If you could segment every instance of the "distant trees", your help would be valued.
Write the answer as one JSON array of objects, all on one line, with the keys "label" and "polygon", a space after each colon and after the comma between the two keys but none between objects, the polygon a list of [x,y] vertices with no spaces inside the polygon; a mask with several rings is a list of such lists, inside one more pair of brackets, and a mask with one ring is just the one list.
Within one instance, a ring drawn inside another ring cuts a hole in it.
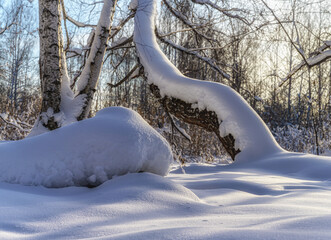
[{"label": "distant trees", "polygon": [[31,129],[34,119],[35,112],[38,108],[37,85],[35,82],[35,67],[37,62],[33,55],[33,48],[36,36],[35,20],[36,20],[33,7],[28,1],[21,0],[7,1],[5,6],[0,4],[0,21],[2,30],[0,36],[0,127],[0,139],[19,139],[25,136]]},{"label": "distant trees", "polygon": [[[302,147],[302,151],[322,152],[330,136],[331,105],[330,101],[331,85],[331,68],[328,56],[330,33],[328,2],[323,0],[318,4],[310,4],[307,0],[285,1],[280,8],[272,6],[275,17],[267,7],[254,1],[247,1],[243,7],[242,2],[186,0],[167,1],[163,0],[161,4],[160,15],[157,22],[156,36],[163,50],[171,61],[187,76],[201,79],[216,80],[230,86],[242,95],[261,116],[274,132],[280,129],[297,129],[301,133],[308,131],[314,133],[309,141],[314,148]],[[154,126],[162,129],[174,145],[174,150],[182,156],[189,155],[206,156],[208,151],[213,155],[220,155],[225,151],[214,144],[215,139],[199,128],[179,121],[175,116],[168,114],[162,103],[157,100],[142,77],[142,70],[137,58],[132,38],[132,30],[134,13],[127,8],[128,3],[121,1],[80,1],[40,0],[40,53],[41,69],[40,73],[42,102],[40,114],[35,126],[52,130],[74,121],[81,120],[92,115],[98,109],[112,105],[121,105],[134,108]],[[19,99],[8,66],[15,66],[11,64],[0,64],[0,88],[7,93],[0,96],[14,102]],[[10,34],[8,30],[14,29],[15,25],[12,19],[19,17],[16,11],[8,11],[8,20],[1,22],[0,29],[6,29],[0,37],[1,42]],[[31,73],[31,60],[32,50],[25,50],[25,62],[19,66],[19,76],[26,70]],[[318,66],[305,68],[309,60],[321,58],[325,59]],[[107,14],[108,18],[100,17],[103,8],[110,10]],[[32,38],[26,38],[28,45],[24,49],[32,48]],[[295,50],[294,45],[304,51],[305,61],[299,52]],[[26,84],[28,93],[33,88],[29,79]],[[7,56],[1,49],[0,59],[2,63]],[[191,140],[187,138],[178,129],[185,129]],[[19,77],[17,83],[17,89],[24,85]],[[16,32],[22,32],[23,24],[19,23]],[[23,36],[15,41],[23,46]],[[197,151],[193,144],[202,149]],[[286,35],[284,29],[289,33],[290,39]],[[24,53],[20,50],[16,57]],[[6,108],[2,104],[1,113]]]}]

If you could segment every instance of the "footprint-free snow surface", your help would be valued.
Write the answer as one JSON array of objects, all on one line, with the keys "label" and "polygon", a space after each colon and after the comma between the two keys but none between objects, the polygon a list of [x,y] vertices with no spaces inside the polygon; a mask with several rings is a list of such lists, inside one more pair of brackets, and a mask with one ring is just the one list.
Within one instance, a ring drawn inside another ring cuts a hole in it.
[{"label": "footprint-free snow surface", "polygon": [[137,113],[132,110],[121,107],[113,107],[100,110],[95,117],[71,124],[56,130],[36,136],[18,141],[0,143],[0,182],[16,183],[27,185],[42,185],[47,187],[84,186],[89,185],[96,186],[106,181],[116,175],[122,175],[128,173],[144,171],[162,175],[166,175],[173,160],[171,149],[167,141],[155,130]]},{"label": "footprint-free snow surface", "polygon": [[[260,239],[322,239],[329,240],[331,236],[331,182],[327,179],[314,179],[302,173],[295,174],[282,171],[280,167],[271,171],[241,166],[226,167],[219,165],[203,165],[191,164],[184,168],[185,172],[175,165],[167,178],[149,173],[134,173],[112,178],[96,188],[72,187],[57,189],[49,189],[39,186],[24,186],[16,184],[0,183],[0,239],[138,239]],[[326,158],[326,162],[331,160]]]}]

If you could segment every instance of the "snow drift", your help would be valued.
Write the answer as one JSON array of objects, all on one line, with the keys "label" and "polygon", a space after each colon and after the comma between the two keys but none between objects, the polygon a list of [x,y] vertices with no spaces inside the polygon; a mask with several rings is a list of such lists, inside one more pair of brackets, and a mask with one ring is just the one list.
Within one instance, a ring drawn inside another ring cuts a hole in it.
[{"label": "snow drift", "polygon": [[154,32],[155,28],[156,0],[135,0],[131,2],[130,7],[136,9],[135,20],[134,40],[140,60],[145,70],[148,79],[148,83],[156,85],[160,90],[161,96],[173,97],[192,104],[192,108],[205,109],[216,113],[220,123],[220,136],[224,137],[230,133],[235,139],[235,148],[239,148],[242,151],[235,157],[236,161],[244,161],[258,159],[267,155],[272,154],[279,153],[283,151],[273,137],[268,128],[257,114],[241,96],[228,86],[216,82],[202,81],[185,77],[167,58],[158,45],[156,39]]},{"label": "snow drift", "polygon": [[331,235],[331,188],[330,181],[321,181],[309,180],[302,174],[302,178],[293,178],[260,170],[244,169],[232,171],[220,165],[190,164],[184,167],[186,175],[179,166],[173,166],[173,170],[166,178],[150,173],[134,173],[114,178],[95,188],[73,187],[54,189],[0,183],[0,239],[5,240],[86,239],[137,240],[156,239],[160,240],[179,239],[201,240],[236,239],[254,240],[277,239],[306,240],[329,240]]},{"label": "snow drift", "polygon": [[171,148],[164,138],[145,122],[139,114],[131,110],[120,107],[112,107],[101,110],[93,118],[78,122],[44,134],[14,142],[8,142],[0,144],[0,181],[30,185],[43,185],[47,187],[62,187],[74,185],[84,186],[89,185],[95,186],[104,182],[116,175],[120,175],[132,172],[149,172],[161,175],[167,175],[172,158]]}]

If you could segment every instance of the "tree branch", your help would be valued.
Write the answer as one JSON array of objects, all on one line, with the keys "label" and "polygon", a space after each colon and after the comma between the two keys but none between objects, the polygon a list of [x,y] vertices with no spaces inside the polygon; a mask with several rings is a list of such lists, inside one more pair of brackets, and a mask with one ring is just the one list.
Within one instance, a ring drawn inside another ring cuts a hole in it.
[{"label": "tree branch", "polygon": [[264,0],[261,0],[266,7],[268,8],[279,24],[283,30],[289,40],[291,44],[301,56],[308,66],[307,60],[302,49],[299,49],[293,41],[289,34],[288,33],[284,26],[280,20],[276,15],[272,9],[268,6]]},{"label": "tree branch", "polygon": [[194,56],[208,64],[210,66],[219,73],[220,73],[222,77],[226,78],[231,84],[235,84],[231,81],[230,75],[226,73],[222,70],[214,63],[212,59],[205,57],[202,56],[195,51],[192,51],[179,45],[178,45],[171,41],[161,37],[157,30],[155,30],[156,37],[162,42],[173,47],[174,48],[178,50]]},{"label": "tree branch", "polygon": [[205,39],[209,41],[215,41],[214,39],[203,34],[199,32],[196,28],[193,23],[192,23],[187,19],[186,19],[184,15],[183,15],[172,7],[170,5],[167,0],[163,0],[164,3],[171,13],[186,25],[195,33]]},{"label": "tree branch", "polygon": [[324,62],[331,58],[331,50],[326,50],[326,49],[331,47],[331,41],[325,41],[325,42],[322,46],[312,53],[309,55],[314,55],[304,61],[303,61],[294,67],[286,76],[287,77],[282,78],[282,82],[279,85],[279,87],[282,87],[287,81],[287,80],[304,67],[306,66],[309,68],[311,68]]},{"label": "tree branch", "polygon": [[121,80],[117,83],[115,84],[108,83],[108,85],[110,88],[114,88],[119,86],[128,80],[130,80],[134,78],[134,77],[138,77],[140,74],[141,73],[134,75],[133,75],[136,71],[137,69],[141,67],[141,65],[140,64],[136,64],[126,76]]},{"label": "tree branch", "polygon": [[246,19],[238,15],[234,15],[229,12],[232,11],[242,11],[241,9],[235,8],[228,9],[222,8],[208,0],[192,0],[192,2],[201,5],[207,5],[217,10],[226,16],[230,18],[237,19],[241,21],[247,25],[250,25],[254,22],[250,22]]}]

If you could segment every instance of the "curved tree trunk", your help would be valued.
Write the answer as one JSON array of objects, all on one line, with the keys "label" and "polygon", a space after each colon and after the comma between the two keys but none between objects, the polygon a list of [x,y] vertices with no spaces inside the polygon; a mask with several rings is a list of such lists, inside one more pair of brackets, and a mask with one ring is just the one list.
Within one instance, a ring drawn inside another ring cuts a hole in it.
[{"label": "curved tree trunk", "polygon": [[215,132],[228,153],[234,159],[242,161],[261,158],[269,154],[279,153],[283,151],[273,137],[268,128],[257,114],[239,94],[229,87],[219,83],[193,79],[186,77],[169,61],[156,42],[155,29],[156,0],[138,0],[136,6],[134,40],[140,61],[144,68],[148,82],[154,94],[165,102],[167,107],[171,113],[186,122],[200,126],[211,132]]},{"label": "curved tree trunk", "polygon": [[166,106],[168,111],[178,118],[187,123],[191,124],[196,125],[205,129],[206,131],[215,133],[225,149],[232,159],[233,161],[236,155],[241,151],[235,148],[235,141],[232,135],[230,134],[223,137],[220,136],[219,129],[220,125],[219,120],[215,112],[206,110],[207,109],[200,110],[197,108],[193,108],[191,104],[181,100],[177,98],[170,97],[162,97],[159,88],[155,85],[150,83],[150,88],[153,94]]}]

